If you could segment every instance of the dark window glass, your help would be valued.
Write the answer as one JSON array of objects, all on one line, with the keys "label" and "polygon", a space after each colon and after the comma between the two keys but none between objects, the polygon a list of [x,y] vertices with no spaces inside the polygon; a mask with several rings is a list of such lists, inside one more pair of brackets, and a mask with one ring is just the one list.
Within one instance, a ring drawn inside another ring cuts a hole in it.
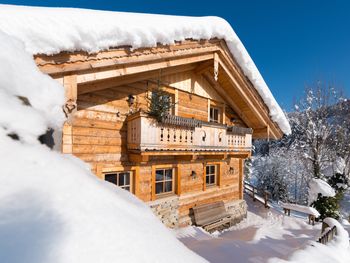
[{"label": "dark window glass", "polygon": [[156,170],[156,181],[163,181],[164,179],[164,170]]},{"label": "dark window glass", "polygon": [[156,183],[156,194],[157,194],[163,193],[163,182],[159,182],[161,183]]},{"label": "dark window glass", "polygon": [[173,169],[157,169],[156,172],[156,181],[155,190],[156,194],[168,193],[173,192]]},{"label": "dark window glass", "polygon": [[209,116],[210,122],[214,122],[218,123],[219,121],[219,109],[217,108],[210,108]]},{"label": "dark window glass", "polygon": [[172,180],[172,174],[173,170],[172,169],[168,169],[166,170],[165,171],[165,180]]},{"label": "dark window glass", "polygon": [[116,185],[118,185],[117,180],[117,174],[106,174],[105,177],[105,181],[107,181]]},{"label": "dark window glass", "polygon": [[211,185],[215,185],[216,183],[217,172],[216,165],[207,165],[206,168],[206,185],[210,186]]},{"label": "dark window glass", "polygon": [[131,187],[131,173],[129,172],[121,172],[119,173],[115,173],[105,174],[105,181],[107,181],[116,185],[128,191],[130,191]]}]

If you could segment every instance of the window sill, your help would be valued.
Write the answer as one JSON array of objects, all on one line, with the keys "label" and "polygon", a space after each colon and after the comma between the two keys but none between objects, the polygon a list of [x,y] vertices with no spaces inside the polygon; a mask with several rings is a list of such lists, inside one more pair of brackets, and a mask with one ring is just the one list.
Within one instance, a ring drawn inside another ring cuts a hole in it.
[{"label": "window sill", "polygon": [[155,196],[156,200],[165,198],[177,196],[178,195],[173,192],[169,193],[167,193],[157,194]]}]

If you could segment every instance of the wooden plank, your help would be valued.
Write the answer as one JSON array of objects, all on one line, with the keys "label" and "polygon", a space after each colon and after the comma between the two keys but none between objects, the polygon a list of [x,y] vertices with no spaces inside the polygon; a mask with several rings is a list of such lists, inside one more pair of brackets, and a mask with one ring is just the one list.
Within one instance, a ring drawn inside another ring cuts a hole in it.
[{"label": "wooden plank", "polygon": [[[91,83],[79,84],[78,87],[78,94],[82,94],[87,93],[94,91],[106,89],[111,87],[122,86],[127,84],[149,79],[158,78],[159,76],[159,70],[150,70],[152,71],[147,71],[141,73],[118,77],[100,81],[95,81]],[[173,74],[177,72],[181,72],[191,70],[195,68],[197,64],[191,65],[179,66],[170,68],[162,70],[162,76]]]},{"label": "wooden plank", "polygon": [[155,189],[156,173],[156,166],[154,165],[151,166],[152,171],[151,176],[152,176],[151,183],[151,199],[152,201],[156,199]]},{"label": "wooden plank", "polygon": [[213,59],[213,54],[210,52],[205,52],[201,54],[181,56],[181,57],[172,56],[166,59],[160,58],[160,54],[157,60],[144,60],[140,63],[141,59],[138,63],[121,64],[117,64],[111,69],[105,69],[102,71],[98,70],[93,71],[90,73],[79,73],[77,77],[77,83],[83,83],[118,77],[134,74],[141,73],[173,67],[178,66],[189,64],[196,63],[208,60]]}]

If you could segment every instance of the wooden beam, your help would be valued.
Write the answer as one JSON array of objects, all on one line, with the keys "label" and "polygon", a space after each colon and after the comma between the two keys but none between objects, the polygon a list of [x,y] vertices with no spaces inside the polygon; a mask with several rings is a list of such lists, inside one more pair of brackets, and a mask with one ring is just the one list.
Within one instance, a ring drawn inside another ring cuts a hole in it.
[{"label": "wooden beam", "polygon": [[156,198],[155,188],[156,176],[156,169],[155,165],[152,165],[151,168],[151,199],[153,202]]},{"label": "wooden beam", "polygon": [[176,193],[177,195],[181,195],[181,184],[182,170],[182,166],[181,164],[177,164],[176,171]]},{"label": "wooden beam", "polygon": [[101,69],[126,64],[144,62],[148,63],[155,60],[164,59],[166,60],[170,58],[200,54],[207,52],[213,52],[217,51],[221,48],[218,40],[210,40],[206,41],[184,41],[170,45],[159,45],[156,47],[141,48],[132,50],[128,47],[121,47],[105,51],[99,51],[98,53],[90,54],[86,52],[62,52],[62,53],[50,56],[44,55],[35,55],[35,61],[42,72],[53,75],[56,74],[81,71],[87,71],[93,69]]},{"label": "wooden beam", "polygon": [[130,153],[128,156],[130,161],[132,162],[139,163],[147,163],[149,160],[149,155],[145,155],[137,154]]},{"label": "wooden beam", "polygon": [[243,199],[243,188],[244,172],[244,159],[239,159],[239,189],[240,199]]},{"label": "wooden beam", "polygon": [[254,102],[253,97],[248,96],[248,95],[239,82],[238,84],[237,74],[234,76],[229,69],[225,64],[219,57],[218,59],[220,63],[220,66],[224,71],[229,78],[230,83],[236,90],[240,96],[241,98],[249,107],[254,113],[254,114],[263,125],[266,125],[266,121],[263,117],[255,105],[258,103],[252,103]]},{"label": "wooden beam", "polygon": [[220,84],[214,80],[214,78],[210,72],[205,72],[203,75],[203,76],[216,90],[223,99],[225,99],[232,108],[244,122],[248,127],[252,127],[253,126],[250,120],[249,119],[241,109],[234,103],[233,99],[228,96],[227,95],[226,91],[222,88]]},{"label": "wooden beam", "polygon": [[[91,83],[82,84],[78,85],[78,95],[83,94],[91,92],[105,89],[124,85],[140,81],[159,77],[159,70],[154,70],[152,71],[135,74],[113,78],[107,79],[109,80],[98,81]],[[162,76],[164,76],[177,73],[191,70],[195,68],[197,64],[189,64],[189,65],[173,67],[166,69],[162,70]]]},{"label": "wooden beam", "polygon": [[77,82],[79,83],[83,83],[117,77],[145,72],[183,65],[189,64],[196,63],[213,59],[213,53],[204,53],[190,56],[186,56],[176,57],[164,59],[158,59],[154,61],[144,61],[136,63],[117,65],[111,69],[97,70],[91,70],[91,72],[85,73],[78,73]]}]

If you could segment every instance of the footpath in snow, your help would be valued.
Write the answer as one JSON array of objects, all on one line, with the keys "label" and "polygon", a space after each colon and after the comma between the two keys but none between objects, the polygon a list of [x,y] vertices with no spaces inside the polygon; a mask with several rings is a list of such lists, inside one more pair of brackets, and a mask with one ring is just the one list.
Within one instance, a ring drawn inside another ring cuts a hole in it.
[{"label": "footpath in snow", "polygon": [[[313,226],[307,223],[307,217],[300,214],[296,214],[289,217],[282,214],[281,207],[274,207],[270,209],[266,209],[258,202],[253,202],[250,197],[245,196],[249,209],[247,218],[237,225],[222,233],[217,233],[209,234],[205,232],[200,228],[194,227],[188,227],[183,229],[177,230],[176,234],[179,240],[183,242],[186,246],[206,259],[211,262],[221,263],[232,262],[277,262],[289,259],[294,252],[310,247],[310,242],[315,240],[319,237],[321,230],[321,223],[317,223]],[[328,261],[332,263],[338,261]],[[314,262],[312,261],[303,261],[306,262]]]}]

